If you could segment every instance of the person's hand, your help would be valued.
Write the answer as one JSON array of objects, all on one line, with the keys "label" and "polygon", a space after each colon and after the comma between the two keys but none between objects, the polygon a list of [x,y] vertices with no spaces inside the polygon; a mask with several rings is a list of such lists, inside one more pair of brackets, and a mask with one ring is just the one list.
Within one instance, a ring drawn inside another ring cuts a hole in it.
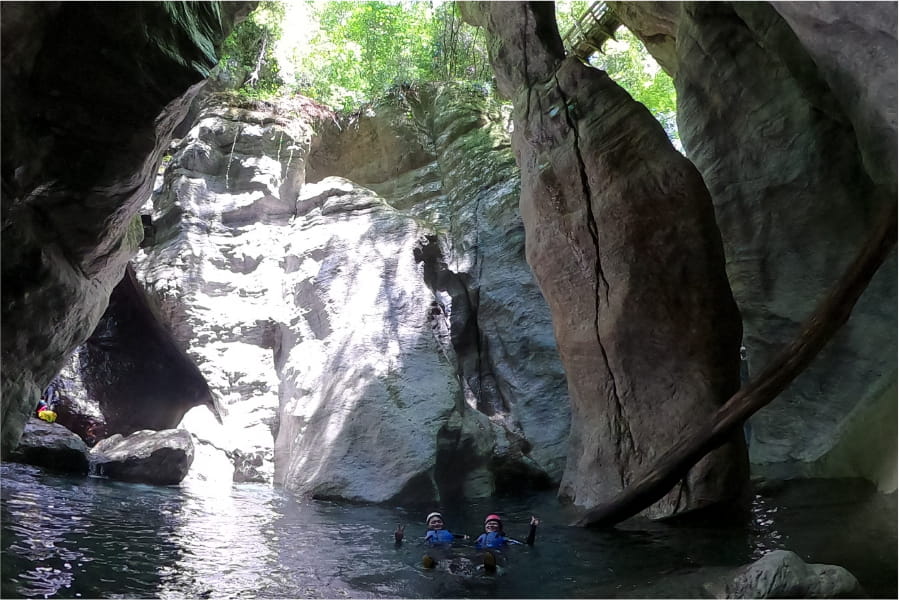
[{"label": "person's hand", "polygon": [[470,538],[467,534],[463,534],[463,540],[469,540]]},{"label": "person's hand", "polygon": [[404,536],[404,530],[405,526],[398,524],[396,529],[394,533],[395,541],[398,543],[402,543]]},{"label": "person's hand", "polygon": [[533,515],[531,516],[530,525],[534,526],[538,526],[540,521]]}]

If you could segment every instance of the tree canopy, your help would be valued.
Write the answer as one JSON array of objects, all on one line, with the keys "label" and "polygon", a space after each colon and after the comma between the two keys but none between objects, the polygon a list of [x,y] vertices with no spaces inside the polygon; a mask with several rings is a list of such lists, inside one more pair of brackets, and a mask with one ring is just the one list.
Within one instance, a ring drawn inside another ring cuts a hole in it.
[{"label": "tree canopy", "polygon": [[[252,14],[235,29],[224,45],[219,75],[248,97],[302,94],[339,110],[351,111],[379,97],[393,87],[429,81],[464,81],[489,86],[492,78],[485,32],[462,22],[456,2],[396,0],[392,1],[342,1],[291,3],[263,0]],[[655,115],[677,145],[676,96],[672,79],[656,64],[638,38],[622,26],[600,53],[591,57],[590,63],[606,72]],[[591,3],[579,0],[555,3],[560,30],[566,30]],[[306,35],[291,49],[284,50],[284,41],[302,28]]]}]

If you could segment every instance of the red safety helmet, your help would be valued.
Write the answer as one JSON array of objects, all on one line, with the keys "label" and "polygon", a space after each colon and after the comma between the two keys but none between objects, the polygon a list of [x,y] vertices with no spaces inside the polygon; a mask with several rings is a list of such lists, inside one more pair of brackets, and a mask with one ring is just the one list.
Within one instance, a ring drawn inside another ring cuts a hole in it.
[{"label": "red safety helmet", "polygon": [[488,514],[484,522],[485,524],[490,521],[495,521],[501,524],[502,520],[500,516],[496,514]]}]

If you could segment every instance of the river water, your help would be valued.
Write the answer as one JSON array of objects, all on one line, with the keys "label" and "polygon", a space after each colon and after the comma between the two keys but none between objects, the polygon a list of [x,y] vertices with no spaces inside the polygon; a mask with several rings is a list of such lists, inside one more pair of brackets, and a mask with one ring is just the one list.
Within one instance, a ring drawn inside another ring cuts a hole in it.
[{"label": "river water", "polygon": [[[709,582],[777,547],[793,550],[808,562],[827,562],[848,567],[872,597],[896,598],[897,585],[896,495],[883,496],[856,482],[805,482],[773,488],[755,496],[752,522],[743,527],[721,528],[640,523],[610,531],[589,531],[564,525],[574,516],[550,494],[470,504],[464,507],[371,507],[299,499],[260,484],[205,486],[196,482],[178,487],[159,487],[53,474],[26,465],[2,464],[2,597],[52,598],[365,598],[388,597],[413,598],[710,597]],[[431,571],[419,566],[424,549],[414,538],[424,533],[423,516],[436,508],[443,508],[450,530],[477,535],[484,513],[502,511],[508,536],[524,538],[530,513],[542,518],[535,547],[520,546],[502,551],[498,575],[487,575],[475,567],[479,554],[465,545]],[[397,548],[391,534],[397,523],[406,523],[407,542]]]}]

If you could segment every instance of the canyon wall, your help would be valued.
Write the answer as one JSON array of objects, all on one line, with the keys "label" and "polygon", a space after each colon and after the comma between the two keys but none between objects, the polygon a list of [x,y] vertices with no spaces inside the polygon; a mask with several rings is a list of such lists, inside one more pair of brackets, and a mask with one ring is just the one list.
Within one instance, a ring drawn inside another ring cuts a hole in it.
[{"label": "canyon wall", "polygon": [[[896,202],[896,3],[668,3],[663,12],[647,3],[612,3],[621,18],[673,72],[678,95],[678,125],[687,156],[695,163],[710,191],[724,244],[728,277],[742,315],[750,378],[756,373],[798,332],[801,323],[839,276],[872,229],[884,203]],[[854,309],[852,318],[810,366],[777,400],[750,419],[750,458],[757,475],[778,478],[805,476],[864,476],[886,490],[896,489],[896,253],[882,267]]]},{"label": "canyon wall", "polygon": [[42,391],[70,355],[94,330],[143,235],[137,210],[152,189],[153,173],[173,131],[183,117],[197,88],[218,60],[216,50],[235,23],[256,5],[244,2],[105,4],[8,2],[3,5],[2,166],[2,454],[14,447]]},{"label": "canyon wall", "polygon": [[[727,281],[723,250],[710,197],[696,168],[672,146],[660,124],[605,73],[565,55],[549,3],[471,3],[466,6],[468,20],[485,27],[491,38],[491,56],[500,91],[513,102],[513,145],[522,174],[521,210],[526,229],[527,259],[551,308],[555,331],[572,394],[572,426],[566,470],[559,494],[579,506],[591,508],[616,496],[698,422],[710,416],[739,387],[740,318]],[[646,511],[647,516],[662,517],[697,509],[745,506],[749,468],[741,432],[733,432],[728,442],[701,460],[667,496]]]}]

